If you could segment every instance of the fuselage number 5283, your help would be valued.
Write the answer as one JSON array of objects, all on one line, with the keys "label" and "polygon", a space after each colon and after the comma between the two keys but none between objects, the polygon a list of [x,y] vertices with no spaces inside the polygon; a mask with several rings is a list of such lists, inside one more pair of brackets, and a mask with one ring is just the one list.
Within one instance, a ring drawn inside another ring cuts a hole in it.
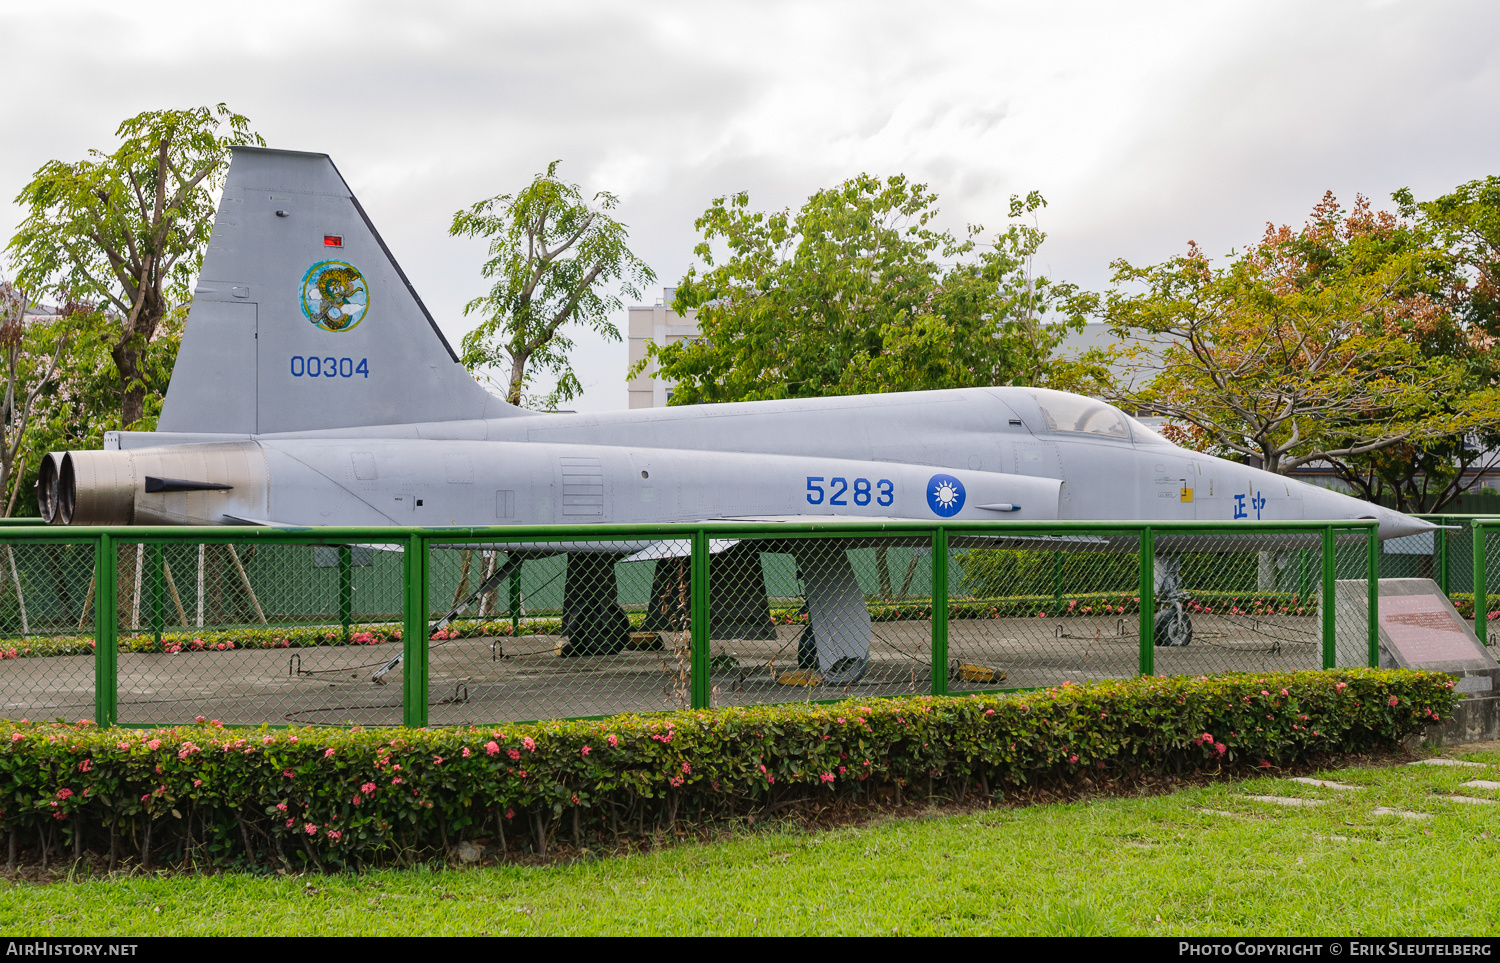
[{"label": "fuselage number 5283", "polygon": [[873,494],[875,505],[888,506],[894,502],[894,483],[882,478],[874,483],[873,492],[871,481],[865,478],[853,478],[851,487],[850,480],[843,477],[806,476],[806,499],[809,504],[817,505],[826,503],[832,506],[845,506],[850,504],[850,498],[855,506],[865,506],[871,504]]}]

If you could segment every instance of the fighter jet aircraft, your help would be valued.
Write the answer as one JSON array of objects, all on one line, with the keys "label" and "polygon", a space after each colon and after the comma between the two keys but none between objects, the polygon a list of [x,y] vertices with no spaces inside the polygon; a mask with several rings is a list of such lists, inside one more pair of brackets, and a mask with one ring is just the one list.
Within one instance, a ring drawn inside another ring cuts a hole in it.
[{"label": "fighter jet aircraft", "polygon": [[[1428,530],[1430,524],[1338,493],[1176,447],[1119,409],[1087,397],[1036,388],[981,388],[575,414],[537,413],[512,406],[483,389],[464,368],[328,155],[236,147],[157,432],[111,432],[102,451],[53,452],[42,466],[38,495],[44,518],[55,524],[391,525],[450,526],[687,522],[715,519],[1210,519],[1224,521],[1378,518],[1382,539]],[[846,553],[805,539],[791,545],[805,582],[819,670],[832,682],[857,678],[869,653],[870,619]],[[569,623],[577,652],[616,651],[628,627],[613,601],[613,575],[600,556],[668,557],[679,549],[646,541],[637,545],[576,543],[534,548],[570,555],[569,608],[607,613]],[[1190,629],[1181,619],[1166,625],[1165,641],[1182,643]],[[1172,581],[1171,551],[1165,550],[1165,581]]]}]

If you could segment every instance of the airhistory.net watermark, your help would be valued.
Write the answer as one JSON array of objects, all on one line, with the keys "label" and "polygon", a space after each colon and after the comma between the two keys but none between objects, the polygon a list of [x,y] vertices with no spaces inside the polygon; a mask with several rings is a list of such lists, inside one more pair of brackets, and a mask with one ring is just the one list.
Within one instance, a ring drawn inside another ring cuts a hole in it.
[{"label": "airhistory.net watermark", "polygon": [[55,956],[135,956],[139,943],[101,943],[62,941],[7,941],[5,955],[10,956],[50,957]]}]

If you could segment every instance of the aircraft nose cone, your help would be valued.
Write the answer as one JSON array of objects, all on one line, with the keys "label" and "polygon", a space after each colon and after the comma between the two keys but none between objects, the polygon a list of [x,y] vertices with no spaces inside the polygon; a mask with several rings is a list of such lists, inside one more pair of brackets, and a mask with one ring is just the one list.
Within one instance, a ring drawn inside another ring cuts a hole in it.
[{"label": "aircraft nose cone", "polygon": [[1419,534],[1432,531],[1441,526],[1394,510],[1376,507],[1374,517],[1379,519],[1379,539],[1384,540]]}]

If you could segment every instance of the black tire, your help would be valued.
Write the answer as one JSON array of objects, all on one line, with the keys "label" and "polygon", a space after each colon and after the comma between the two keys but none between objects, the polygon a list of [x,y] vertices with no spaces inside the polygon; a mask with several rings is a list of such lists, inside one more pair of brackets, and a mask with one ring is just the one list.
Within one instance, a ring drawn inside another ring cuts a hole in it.
[{"label": "black tire", "polygon": [[623,651],[629,640],[630,625],[628,616],[618,604],[612,604],[591,612],[570,611],[563,615],[563,633],[569,640],[560,648],[559,655],[563,657],[576,657],[613,655]]},{"label": "black tire", "polygon": [[1167,647],[1184,647],[1192,643],[1193,629],[1191,620],[1187,613],[1174,607],[1157,612],[1154,621],[1154,641],[1156,646]]}]

